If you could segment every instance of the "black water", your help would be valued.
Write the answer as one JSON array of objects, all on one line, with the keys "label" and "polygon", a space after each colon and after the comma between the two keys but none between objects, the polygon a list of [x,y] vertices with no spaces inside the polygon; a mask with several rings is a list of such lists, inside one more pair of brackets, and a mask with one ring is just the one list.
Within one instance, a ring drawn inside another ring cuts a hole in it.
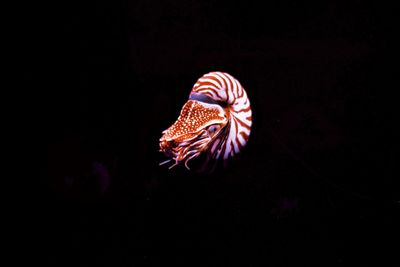
[{"label": "black water", "polygon": [[[396,216],[399,212],[399,188],[395,186],[395,163],[394,134],[396,102],[394,95],[391,43],[393,18],[391,8],[357,1],[340,4],[335,1],[308,3],[277,1],[262,6],[246,2],[192,1],[169,2],[150,1],[79,3],[61,3],[28,7],[25,15],[27,60],[24,77],[39,88],[30,94],[35,97],[33,129],[39,134],[36,143],[41,148],[35,157],[40,163],[41,175],[38,201],[27,216],[34,227],[32,245],[37,260],[57,266],[64,264],[71,266],[128,266],[166,264],[241,266],[265,265],[273,266],[395,266],[398,247]],[[215,70],[225,71],[236,77],[246,89],[252,104],[254,124],[248,145],[233,164],[210,175],[195,174],[180,167],[170,170],[157,166],[164,159],[157,150],[162,131],[175,121],[194,83],[202,74]]]}]

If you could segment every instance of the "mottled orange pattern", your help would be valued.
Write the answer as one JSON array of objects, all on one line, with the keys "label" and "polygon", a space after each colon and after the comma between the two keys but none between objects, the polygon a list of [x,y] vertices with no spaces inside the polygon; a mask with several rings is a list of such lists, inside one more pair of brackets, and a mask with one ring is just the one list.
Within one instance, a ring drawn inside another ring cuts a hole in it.
[{"label": "mottled orange pattern", "polygon": [[217,105],[201,103],[195,100],[189,100],[183,107],[181,111],[180,115],[176,122],[169,128],[165,131],[163,138],[167,141],[174,140],[178,142],[185,140],[191,139],[191,136],[196,136],[196,133],[203,129],[209,125],[226,120],[223,109]]}]

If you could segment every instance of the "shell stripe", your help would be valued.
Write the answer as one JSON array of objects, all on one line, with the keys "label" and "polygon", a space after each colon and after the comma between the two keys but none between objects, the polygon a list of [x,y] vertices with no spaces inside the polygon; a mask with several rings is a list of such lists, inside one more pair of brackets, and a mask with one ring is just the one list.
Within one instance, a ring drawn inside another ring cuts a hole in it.
[{"label": "shell stripe", "polygon": [[225,159],[238,153],[245,145],[249,138],[252,121],[250,102],[244,89],[239,82],[234,77],[227,73],[221,72],[211,72],[204,75],[194,85],[191,93],[205,94],[217,101],[223,102],[227,104],[226,111],[230,123],[225,127],[228,127],[225,138],[217,138],[211,146],[209,153],[218,159],[221,155]]}]

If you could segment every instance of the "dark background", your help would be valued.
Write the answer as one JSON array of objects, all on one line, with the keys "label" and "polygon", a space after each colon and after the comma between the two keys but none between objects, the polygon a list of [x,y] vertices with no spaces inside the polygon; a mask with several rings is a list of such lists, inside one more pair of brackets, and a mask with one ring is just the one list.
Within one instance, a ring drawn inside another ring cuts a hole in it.
[{"label": "dark background", "polygon": [[[395,266],[398,241],[395,234],[399,209],[399,191],[395,184],[394,135],[396,100],[393,96],[393,69],[390,49],[394,15],[391,7],[355,1],[319,1],[304,3],[296,1],[270,1],[260,4],[213,1],[114,1],[44,4],[31,3],[21,15],[25,32],[22,48],[26,55],[23,74],[26,81],[38,88],[27,94],[34,117],[30,123],[36,149],[33,156],[40,166],[40,188],[29,211],[29,217],[36,239],[31,240],[38,260],[58,266],[63,263],[72,266],[83,265],[131,266],[175,263],[229,266],[239,264],[249,267],[257,263],[269,266],[367,266]],[[212,174],[197,174],[181,167],[171,170],[157,166],[164,158],[157,150],[162,131],[175,121],[195,81],[205,73],[216,70],[225,71],[236,77],[246,89],[253,108],[253,127],[249,143],[233,164]]]}]

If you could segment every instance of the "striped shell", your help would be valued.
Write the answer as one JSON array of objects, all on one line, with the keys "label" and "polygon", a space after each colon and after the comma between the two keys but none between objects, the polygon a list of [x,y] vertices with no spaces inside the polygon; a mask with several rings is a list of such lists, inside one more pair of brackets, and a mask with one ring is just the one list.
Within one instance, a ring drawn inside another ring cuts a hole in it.
[{"label": "striped shell", "polygon": [[207,160],[216,160],[221,159],[226,160],[238,153],[246,144],[250,134],[252,122],[252,114],[249,100],[245,90],[241,85],[234,77],[227,73],[221,72],[210,72],[201,77],[195,84],[189,96],[189,100],[185,103],[177,120],[174,124],[164,131],[160,141],[160,151],[164,153],[170,159],[160,164],[161,165],[168,162],[175,161],[171,168],[183,162],[188,169],[188,162],[204,153],[207,154]]}]

